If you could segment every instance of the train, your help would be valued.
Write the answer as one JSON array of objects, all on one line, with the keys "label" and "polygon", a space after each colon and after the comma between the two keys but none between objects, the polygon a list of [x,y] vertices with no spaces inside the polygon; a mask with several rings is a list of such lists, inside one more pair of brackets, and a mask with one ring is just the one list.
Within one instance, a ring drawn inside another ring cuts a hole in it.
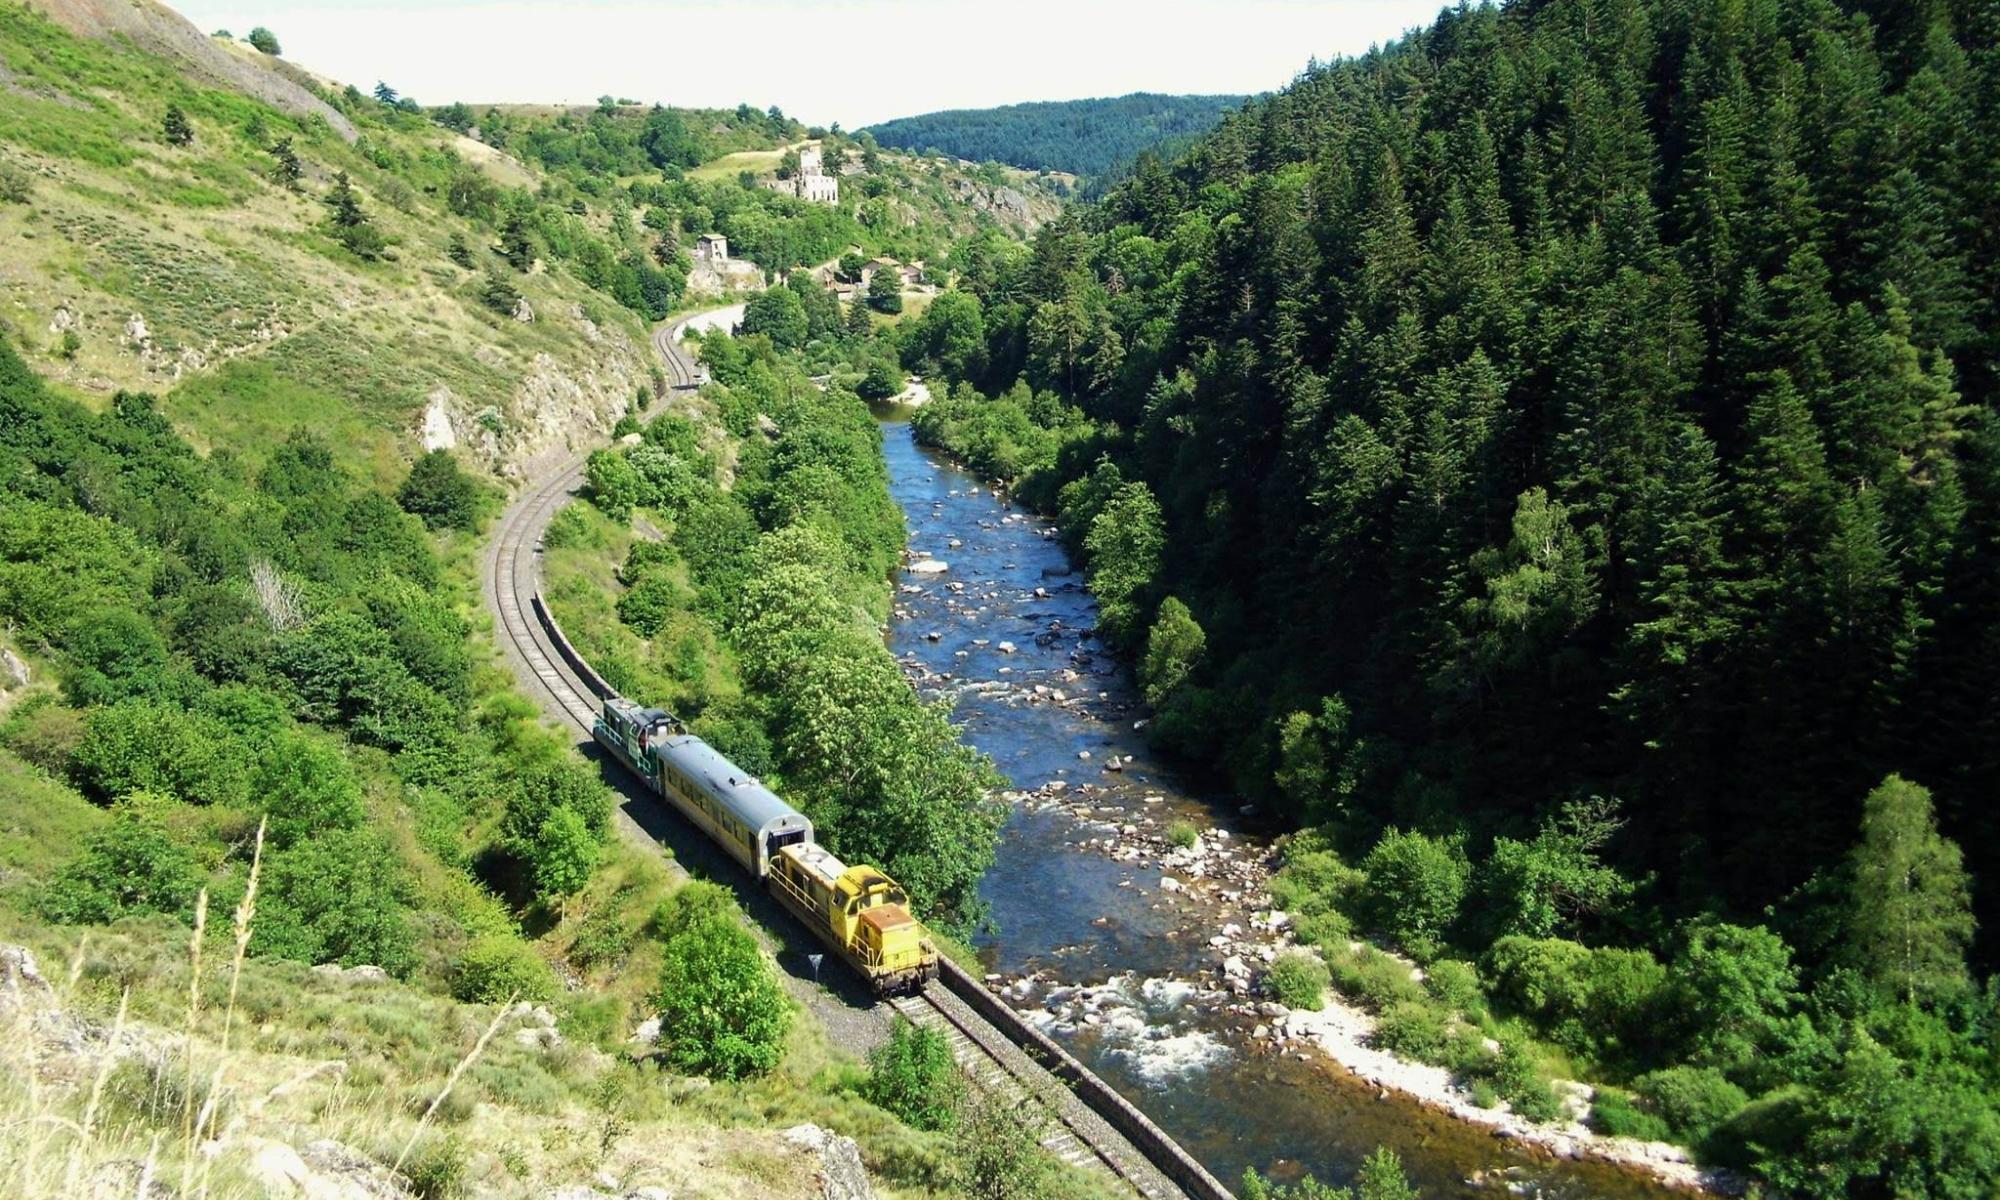
[{"label": "train", "polygon": [[938,951],[926,928],[912,916],[907,892],[882,870],[866,865],[848,865],[816,841],[811,821],[687,728],[669,712],[610,697],[593,723],[593,735],[605,749],[747,870],[788,910],[816,933],[836,955],[864,977],[877,995],[914,995],[938,976]]}]

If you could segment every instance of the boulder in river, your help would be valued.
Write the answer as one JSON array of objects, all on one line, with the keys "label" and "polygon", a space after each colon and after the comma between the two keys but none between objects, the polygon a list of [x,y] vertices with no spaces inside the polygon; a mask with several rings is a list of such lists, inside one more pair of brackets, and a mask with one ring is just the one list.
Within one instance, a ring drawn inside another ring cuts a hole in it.
[{"label": "boulder in river", "polygon": [[943,574],[949,570],[949,564],[942,560],[932,559],[926,559],[908,564],[907,570],[912,574],[925,575]]}]

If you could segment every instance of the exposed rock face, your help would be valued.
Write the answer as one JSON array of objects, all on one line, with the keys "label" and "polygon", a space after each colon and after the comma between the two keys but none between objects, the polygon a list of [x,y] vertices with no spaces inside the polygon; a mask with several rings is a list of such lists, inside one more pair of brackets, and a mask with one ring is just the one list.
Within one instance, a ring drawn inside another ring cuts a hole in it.
[{"label": "exposed rock face", "polygon": [[370,964],[361,964],[350,967],[343,967],[336,963],[327,963],[312,967],[315,974],[348,983],[371,985],[387,983],[390,977],[384,968]]},{"label": "exposed rock face", "polygon": [[833,1134],[815,1124],[805,1124],[788,1129],[783,1136],[788,1141],[816,1157],[822,1200],[874,1200],[874,1193],[854,1139]]},{"label": "exposed rock face", "polygon": [[26,686],[31,680],[32,674],[26,663],[10,648],[0,648],[0,680],[4,680],[8,687]]},{"label": "exposed rock face", "polygon": [[526,298],[522,297],[518,299],[512,316],[515,321],[523,323],[531,323],[535,317],[534,310]]},{"label": "exposed rock face", "polygon": [[33,954],[27,948],[15,945],[0,945],[0,1012],[11,1007],[25,996],[48,996],[52,990],[39,968]]},{"label": "exposed rock face", "polygon": [[423,414],[420,436],[422,446],[426,452],[453,449],[457,444],[457,435],[447,406],[453,398],[449,389],[441,386],[430,394]]}]

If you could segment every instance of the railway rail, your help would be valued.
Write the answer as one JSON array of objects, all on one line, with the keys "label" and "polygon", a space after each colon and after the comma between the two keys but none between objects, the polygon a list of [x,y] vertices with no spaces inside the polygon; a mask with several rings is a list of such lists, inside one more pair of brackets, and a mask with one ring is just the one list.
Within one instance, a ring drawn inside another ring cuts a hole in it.
[{"label": "railway rail", "polygon": [[[986,1089],[1016,1103],[1033,1102],[1047,1115],[1040,1144],[1070,1165],[1105,1173],[1147,1200],[1230,1200],[1230,1193],[1144,1116],[953,964],[946,964],[947,977],[917,994],[883,1002],[878,1008],[944,1034],[961,1069]],[[545,710],[588,742],[600,702],[611,690],[563,635],[540,594],[542,538],[550,519],[582,488],[586,456],[579,454],[527,489],[502,517],[486,561],[489,599],[502,647],[521,680]],[[701,368],[681,350],[680,335],[689,322],[729,311],[716,310],[661,327],[652,337],[672,387],[681,391],[706,382]]]}]

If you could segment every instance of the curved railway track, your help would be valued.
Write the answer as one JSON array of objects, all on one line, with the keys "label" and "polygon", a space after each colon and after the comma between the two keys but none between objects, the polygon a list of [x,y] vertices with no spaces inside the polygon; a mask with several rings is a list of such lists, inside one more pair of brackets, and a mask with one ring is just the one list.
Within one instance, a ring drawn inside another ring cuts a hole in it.
[{"label": "curved railway track", "polygon": [[[999,1029],[939,982],[916,994],[876,1006],[884,1018],[896,1011],[914,1023],[944,1033],[961,1068],[984,1088],[1016,1104],[1033,1103],[1046,1114],[1041,1145],[1070,1165],[1104,1172],[1147,1200],[1204,1200],[1227,1191],[1183,1188],[1169,1179],[1137,1146],[1025,1050],[1018,1039]],[[542,537],[550,520],[582,488],[586,455],[577,455],[525,490],[502,517],[488,554],[486,578],[500,646],[525,687],[549,714],[589,741],[603,686],[563,641],[540,596]],[[692,321],[726,316],[731,310],[718,308],[660,328],[651,336],[674,390],[690,389],[705,381],[703,370],[680,349],[680,333]],[[627,821],[628,830],[652,841],[637,825]]]}]

